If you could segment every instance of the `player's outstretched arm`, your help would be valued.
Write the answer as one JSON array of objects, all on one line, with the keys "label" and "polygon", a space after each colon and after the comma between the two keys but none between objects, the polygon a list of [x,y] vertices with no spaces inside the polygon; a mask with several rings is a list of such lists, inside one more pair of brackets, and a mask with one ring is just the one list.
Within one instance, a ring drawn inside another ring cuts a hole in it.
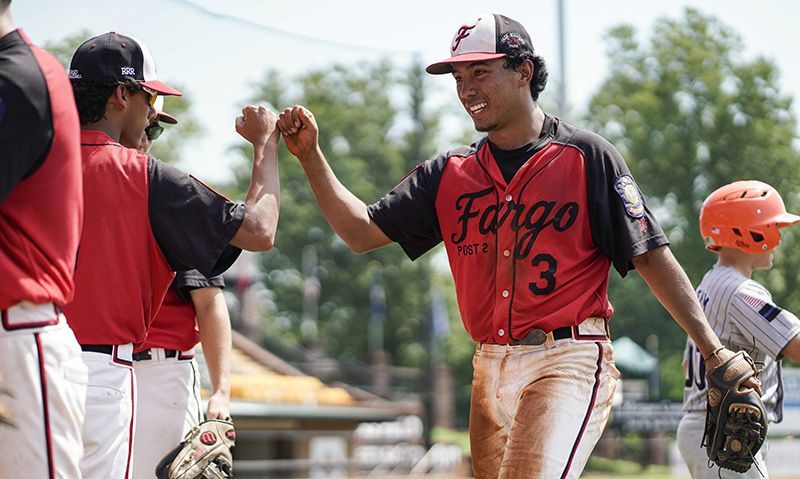
[{"label": "player's outstretched arm", "polygon": [[231,241],[232,245],[251,251],[261,251],[270,249],[274,243],[279,213],[280,188],[277,161],[278,142],[280,135],[276,127],[277,114],[262,106],[249,105],[243,108],[242,113],[236,120],[236,130],[241,136],[252,144],[254,149],[253,170],[245,201],[248,208],[243,223]]},{"label": "player's outstretched arm", "polygon": [[[711,370],[735,354],[726,348],[719,350],[722,346],[720,341],[710,326],[687,276],[667,246],[661,246],[633,258],[632,262],[655,296],[670,314],[693,340],[700,350],[706,362],[706,370]],[[760,384],[751,378],[743,384],[756,388],[760,392]],[[718,350],[717,354],[711,354]]]},{"label": "player's outstretched arm", "polygon": [[206,419],[225,419],[230,417],[230,375],[231,337],[231,325],[226,303],[221,289],[215,286],[192,289],[190,295],[195,308],[200,338],[212,388],[206,412]]},{"label": "player's outstretched arm", "polygon": [[800,335],[797,335],[785,346],[781,352],[783,356],[790,359],[794,361],[800,361]]},{"label": "player's outstretched arm", "polygon": [[318,127],[312,113],[304,107],[296,105],[285,109],[279,116],[278,126],[288,150],[300,161],[316,199],[322,212],[333,229],[354,252],[362,253],[385,245],[392,242],[369,217],[366,204],[354,195],[338,180],[324,156],[318,144]]}]

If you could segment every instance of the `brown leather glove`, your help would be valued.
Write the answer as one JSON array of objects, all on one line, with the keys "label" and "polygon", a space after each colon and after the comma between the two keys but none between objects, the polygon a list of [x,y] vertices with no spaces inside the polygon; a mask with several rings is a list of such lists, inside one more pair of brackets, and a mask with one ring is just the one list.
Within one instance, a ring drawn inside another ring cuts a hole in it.
[{"label": "brown leather glove", "polygon": [[231,449],[235,444],[235,430],[232,422],[217,419],[204,421],[190,431],[179,446],[164,457],[157,467],[156,472],[158,479],[226,479],[233,478]]},{"label": "brown leather glove", "polygon": [[704,442],[709,459],[722,468],[730,469],[740,473],[749,470],[755,461],[754,457],[766,439],[768,425],[764,405],[758,393],[752,388],[742,386],[742,383],[757,375],[758,371],[749,355],[745,351],[740,351],[732,357],[712,370],[707,372],[708,400]]}]

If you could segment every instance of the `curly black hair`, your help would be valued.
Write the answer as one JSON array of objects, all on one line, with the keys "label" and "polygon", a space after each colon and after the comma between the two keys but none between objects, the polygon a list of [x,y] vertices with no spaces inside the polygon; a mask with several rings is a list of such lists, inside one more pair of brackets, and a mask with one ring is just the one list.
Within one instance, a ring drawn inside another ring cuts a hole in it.
[{"label": "curly black hair", "polygon": [[534,101],[538,100],[539,95],[545,88],[548,77],[548,73],[544,59],[530,51],[526,50],[514,55],[507,55],[504,67],[514,69],[520,66],[525,60],[529,59],[533,62],[534,68],[534,73],[530,85],[531,95]]},{"label": "curly black hair", "polygon": [[108,100],[118,85],[123,85],[131,91],[137,91],[142,88],[133,80],[119,81],[89,81],[77,79],[71,81],[81,125],[97,122],[104,117]]}]

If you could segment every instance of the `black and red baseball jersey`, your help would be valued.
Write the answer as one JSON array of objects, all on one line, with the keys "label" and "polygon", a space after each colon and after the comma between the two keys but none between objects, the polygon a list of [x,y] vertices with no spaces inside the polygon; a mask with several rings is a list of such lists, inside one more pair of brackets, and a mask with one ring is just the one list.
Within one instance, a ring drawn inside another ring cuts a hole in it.
[{"label": "black and red baseball jersey", "polygon": [[178,272],[168,291],[156,316],[149,328],[144,343],[136,349],[135,353],[143,349],[160,348],[185,351],[194,347],[200,340],[199,332],[196,326],[196,311],[190,295],[192,290],[209,287],[224,288],[224,280],[221,276],[207,277],[195,270]]},{"label": "black and red baseball jersey", "polygon": [[632,267],[631,258],[669,242],[652,215],[622,157],[603,137],[548,116],[538,141],[514,151],[501,151],[484,139],[468,147],[446,153],[417,167],[381,200],[369,206],[369,215],[391,240],[398,242],[412,260],[444,241],[454,279],[462,320],[474,341],[503,344],[525,336],[533,327],[547,331],[578,324],[588,317],[611,317],[613,310],[606,295],[611,262],[623,277]]},{"label": "black and red baseball jersey", "polygon": [[152,157],[122,146],[100,131],[82,130],[81,135],[85,207],[85,219],[75,277],[76,291],[73,301],[63,308],[80,344],[139,344],[144,340],[146,331],[155,316],[176,271],[196,269],[209,276],[220,274],[232,264],[242,250],[228,245],[243,221],[246,209],[244,204],[231,202],[189,175]]},{"label": "black and red baseball jersey", "polygon": [[79,144],[79,121],[72,89],[61,64],[50,54],[33,45],[22,30],[18,29],[0,38],[0,277],[0,309],[5,309],[19,302],[64,304],[73,297],[73,278],[83,213],[81,162]]}]

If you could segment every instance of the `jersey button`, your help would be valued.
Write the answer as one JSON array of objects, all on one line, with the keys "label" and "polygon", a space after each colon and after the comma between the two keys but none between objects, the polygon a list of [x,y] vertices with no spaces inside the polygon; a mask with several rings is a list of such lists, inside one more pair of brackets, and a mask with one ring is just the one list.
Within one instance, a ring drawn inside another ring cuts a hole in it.
[{"label": "jersey button", "polygon": [[510,250],[507,250],[507,249],[503,251],[503,255],[506,257],[509,257],[510,255]]},{"label": "jersey button", "polygon": [[513,199],[511,195],[510,194],[505,196],[505,200],[510,202]]},{"label": "jersey button", "polygon": [[503,290],[502,293],[501,293],[504,298],[507,298],[509,295],[509,291],[507,290]]},{"label": "jersey button", "polygon": [[505,331],[503,329],[499,329],[498,331],[498,335],[502,337],[503,335],[504,337]]}]

